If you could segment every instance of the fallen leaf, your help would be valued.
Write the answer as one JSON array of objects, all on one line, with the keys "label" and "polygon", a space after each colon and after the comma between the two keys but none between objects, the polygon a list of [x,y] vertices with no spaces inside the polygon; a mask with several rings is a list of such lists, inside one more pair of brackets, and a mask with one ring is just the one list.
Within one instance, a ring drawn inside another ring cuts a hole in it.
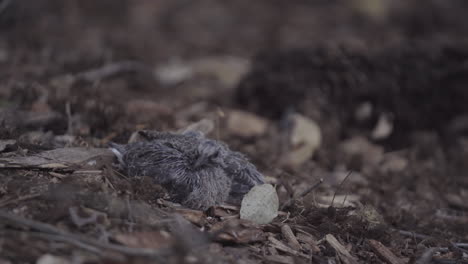
[{"label": "fallen leaf", "polygon": [[240,218],[243,219],[252,221],[258,224],[267,224],[271,222],[274,218],[278,216],[279,200],[275,189],[272,185],[268,184],[264,184],[262,185],[258,185],[252,188],[244,197],[241,204],[240,214]]}]

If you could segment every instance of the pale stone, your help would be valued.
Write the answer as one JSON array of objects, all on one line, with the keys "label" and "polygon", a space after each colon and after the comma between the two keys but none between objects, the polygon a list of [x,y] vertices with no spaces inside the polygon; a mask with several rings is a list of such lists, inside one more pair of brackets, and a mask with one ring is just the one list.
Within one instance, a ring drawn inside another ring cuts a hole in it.
[{"label": "pale stone", "polygon": [[258,185],[252,188],[244,197],[241,204],[240,215],[241,219],[249,220],[258,224],[268,224],[278,215],[279,201],[275,188],[269,184],[265,184],[261,185]]}]

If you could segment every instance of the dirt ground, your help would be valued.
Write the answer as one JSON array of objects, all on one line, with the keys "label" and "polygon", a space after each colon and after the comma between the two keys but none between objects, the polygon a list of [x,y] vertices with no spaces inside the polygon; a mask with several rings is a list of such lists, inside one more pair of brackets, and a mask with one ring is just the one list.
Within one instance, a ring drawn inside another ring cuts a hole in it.
[{"label": "dirt ground", "polygon": [[[34,0],[0,0],[0,263],[380,263],[468,263],[468,53],[468,22],[465,18],[468,2],[461,0],[446,1],[430,0],[289,0],[226,1],[146,0]],[[239,205],[220,205],[203,212],[185,208],[171,202],[165,190],[147,177],[129,178],[113,166],[113,158],[101,150],[110,142],[127,143],[138,130],[177,131],[191,125],[212,124],[209,136],[224,141],[233,149],[245,153],[276,189],[280,202],[280,213],[271,224],[261,225],[239,219]],[[308,193],[303,192],[323,179],[322,183]],[[294,131],[304,141],[294,144]]]}]

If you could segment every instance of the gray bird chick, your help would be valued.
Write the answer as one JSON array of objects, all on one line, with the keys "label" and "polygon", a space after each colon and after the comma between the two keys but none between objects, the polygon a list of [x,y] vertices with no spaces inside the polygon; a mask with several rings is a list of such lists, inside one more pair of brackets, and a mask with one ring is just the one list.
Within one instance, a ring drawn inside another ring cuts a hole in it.
[{"label": "gray bird chick", "polygon": [[201,132],[189,131],[180,134],[165,132],[155,132],[143,135],[149,140],[145,142],[138,142],[125,145],[111,144],[111,149],[117,157],[122,170],[130,177],[143,176],[149,176],[168,190],[172,200],[191,208],[204,210],[214,205],[227,201],[239,204],[243,197],[253,186],[264,183],[263,177],[242,153],[231,151],[227,145],[219,141],[206,138]]}]

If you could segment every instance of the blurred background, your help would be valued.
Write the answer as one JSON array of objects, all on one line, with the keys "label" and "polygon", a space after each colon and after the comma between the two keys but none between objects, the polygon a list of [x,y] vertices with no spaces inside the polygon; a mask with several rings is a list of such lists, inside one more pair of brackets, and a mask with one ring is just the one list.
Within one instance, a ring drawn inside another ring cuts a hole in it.
[{"label": "blurred background", "polygon": [[[296,0],[292,1],[262,0],[254,2],[239,0],[222,3],[218,1],[156,1],[134,0],[103,1],[1,0],[0,5],[0,41],[1,93],[4,103],[30,110],[38,97],[59,114],[65,114],[65,102],[69,103],[74,114],[81,114],[86,121],[84,131],[102,137],[111,131],[121,133],[122,116],[133,113],[139,116],[130,118],[130,129],[142,119],[151,126],[162,128],[171,120],[158,118],[195,102],[205,101],[213,105],[242,107],[269,117],[278,118],[291,106],[321,121],[325,105],[332,104],[343,107],[345,112],[354,111],[362,103],[374,103],[374,120],[383,110],[393,116],[405,128],[434,127],[431,115],[438,120],[452,119],[456,114],[450,112],[464,110],[463,93],[451,87],[464,85],[462,75],[466,53],[464,42],[467,30],[464,14],[467,6],[465,1],[419,1],[360,0],[346,1]],[[320,110],[316,101],[309,111],[302,104],[305,93],[313,93],[312,101],[320,97]],[[452,105],[447,102],[421,101],[439,98],[442,89],[433,88],[447,85],[451,91],[441,96],[447,100],[460,102]],[[67,127],[56,122],[52,130],[62,134]],[[141,115],[137,112],[145,105],[154,113]],[[98,68],[115,63],[103,74]],[[83,74],[97,69],[99,73],[91,76]],[[133,103],[142,98],[146,104]],[[452,74],[450,81],[440,80]],[[397,102],[400,95],[404,97],[403,102]]]}]

